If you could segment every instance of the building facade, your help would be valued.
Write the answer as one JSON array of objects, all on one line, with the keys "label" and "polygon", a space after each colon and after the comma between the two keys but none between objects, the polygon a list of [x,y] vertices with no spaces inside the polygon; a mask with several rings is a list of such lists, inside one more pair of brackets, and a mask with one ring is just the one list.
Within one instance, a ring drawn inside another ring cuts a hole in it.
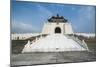
[{"label": "building facade", "polygon": [[72,34],[73,32],[72,28],[71,23],[69,23],[67,19],[66,20],[63,16],[59,16],[57,13],[57,16],[52,16],[49,20],[48,18],[48,22],[44,24],[43,31],[42,29],[42,34],[53,34],[57,33],[66,34]]}]

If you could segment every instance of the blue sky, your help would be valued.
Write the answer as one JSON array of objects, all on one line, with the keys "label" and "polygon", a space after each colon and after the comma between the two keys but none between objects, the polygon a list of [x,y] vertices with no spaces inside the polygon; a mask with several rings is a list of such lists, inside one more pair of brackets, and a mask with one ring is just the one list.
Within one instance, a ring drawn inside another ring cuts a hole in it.
[{"label": "blue sky", "polygon": [[11,12],[11,32],[16,33],[28,33],[41,32],[42,30],[42,28],[45,22],[47,22],[47,19],[51,17],[51,16],[55,16],[57,14],[61,15],[62,16],[63,16],[68,19],[68,20],[72,25],[74,32],[83,32],[88,33],[92,32],[90,33],[95,33],[95,23],[96,25],[95,12],[96,8],[95,6],[83,5],[66,4],[62,4],[46,3],[32,2],[28,2],[12,1]]}]

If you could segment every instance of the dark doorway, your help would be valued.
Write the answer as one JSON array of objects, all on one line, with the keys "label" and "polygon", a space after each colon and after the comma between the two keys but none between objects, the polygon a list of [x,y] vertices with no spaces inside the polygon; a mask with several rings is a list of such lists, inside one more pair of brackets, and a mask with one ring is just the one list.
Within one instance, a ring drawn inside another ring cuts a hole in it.
[{"label": "dark doorway", "polygon": [[58,27],[55,28],[55,33],[61,33],[61,29]]}]

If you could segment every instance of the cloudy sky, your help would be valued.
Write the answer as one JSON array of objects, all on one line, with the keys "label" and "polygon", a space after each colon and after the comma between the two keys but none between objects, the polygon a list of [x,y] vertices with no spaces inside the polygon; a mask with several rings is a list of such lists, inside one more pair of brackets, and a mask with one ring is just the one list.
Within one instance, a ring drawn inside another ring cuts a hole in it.
[{"label": "cloudy sky", "polygon": [[95,33],[95,23],[96,25],[95,12],[96,8],[95,6],[83,5],[66,4],[57,4],[51,3],[53,4],[49,3],[45,3],[29,2],[13,1],[11,7],[11,32],[16,33],[28,33],[41,32],[42,30],[43,24],[48,21],[46,20],[52,16],[56,16],[54,15],[58,14],[62,16],[63,16],[68,19],[68,21],[72,24],[74,32],[83,32],[88,33],[92,32],[90,33]]}]

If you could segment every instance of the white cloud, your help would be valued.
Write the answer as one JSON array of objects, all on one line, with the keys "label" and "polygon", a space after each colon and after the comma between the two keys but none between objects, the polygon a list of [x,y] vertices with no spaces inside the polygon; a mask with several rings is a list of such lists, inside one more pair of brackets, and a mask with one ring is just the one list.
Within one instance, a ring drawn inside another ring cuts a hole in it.
[{"label": "white cloud", "polygon": [[[37,27],[34,25],[29,23],[23,22],[16,20],[18,21],[13,20],[12,23],[11,27],[12,25],[11,30],[13,32],[19,32],[17,33],[24,32],[40,32],[41,29],[37,26]],[[50,11],[44,7],[40,5],[37,6],[39,12],[36,13],[39,13],[35,15],[39,16],[34,18],[36,18],[38,23],[39,23],[38,20],[42,22],[45,22],[43,21],[47,18],[45,17],[49,18],[48,17],[53,15],[51,11]],[[44,24],[42,23],[41,22],[39,26]],[[44,13],[45,13],[45,14],[44,15]],[[36,24],[36,21],[35,22]]]},{"label": "white cloud", "polygon": [[36,27],[31,25],[32,24],[29,24],[21,22],[12,22],[11,27],[11,32],[20,33],[25,33],[32,32],[36,32]]},{"label": "white cloud", "polygon": [[79,15],[80,13],[79,17],[84,17],[83,20],[84,18],[90,20],[95,16],[93,16],[94,14],[93,15],[94,7],[86,6],[88,7],[82,7],[79,11]]},{"label": "white cloud", "polygon": [[75,9],[75,7],[71,7],[72,11],[76,10]]},{"label": "white cloud", "polygon": [[[46,8],[40,5],[37,6],[38,10],[40,11],[40,15],[41,15],[41,17],[44,17],[45,18],[45,16],[48,16],[49,17],[49,16],[52,16],[53,14],[52,12],[47,9]],[[44,15],[46,15],[44,16]],[[44,14],[45,13],[45,14]]]},{"label": "white cloud", "polygon": [[90,32],[95,32],[95,12],[94,7],[86,6],[88,7],[81,7],[81,8],[78,12],[78,18],[77,16],[75,21],[77,22],[74,24],[73,24],[75,29],[79,31]]}]

